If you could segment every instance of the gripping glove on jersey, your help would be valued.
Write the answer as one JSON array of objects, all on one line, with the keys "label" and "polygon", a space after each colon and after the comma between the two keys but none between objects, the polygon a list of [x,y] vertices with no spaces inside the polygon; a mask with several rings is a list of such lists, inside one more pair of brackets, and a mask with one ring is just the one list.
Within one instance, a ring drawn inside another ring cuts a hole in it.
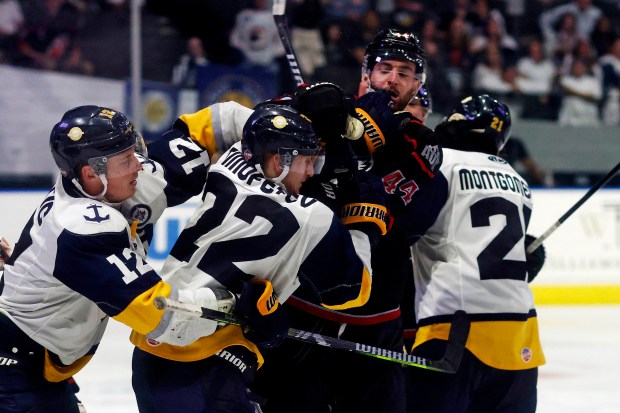
[{"label": "gripping glove on jersey", "polygon": [[259,347],[266,348],[278,347],[288,335],[289,321],[286,312],[279,304],[277,296],[270,281],[259,279],[254,279],[249,282],[244,282],[242,291],[235,305],[235,312],[245,320],[244,325],[244,336]]},{"label": "gripping glove on jersey", "polygon": [[[531,253],[529,254],[526,253],[526,267],[528,275],[528,283],[532,282],[542,268],[545,262],[546,256],[545,250],[542,244]],[[530,244],[536,240],[534,236],[526,234],[525,239],[525,248],[527,249]]]},{"label": "gripping glove on jersey", "polygon": [[357,116],[364,126],[364,145],[360,143],[355,143],[354,148],[362,157],[364,153],[373,154],[381,148],[399,136],[405,124],[409,122],[413,116],[407,112],[393,112],[390,107],[391,95],[387,90],[381,90],[368,93],[355,100],[355,104]]},{"label": "gripping glove on jersey", "polygon": [[292,100],[292,105],[311,120],[314,128],[320,139],[327,143],[340,140],[342,138],[357,140],[362,134],[362,125],[355,121],[355,113],[352,99],[346,96],[340,87],[332,83],[326,82],[311,84],[301,84],[295,91]]},{"label": "gripping glove on jersey", "polygon": [[339,215],[344,224],[350,228],[359,230],[367,234],[371,242],[371,245],[376,245],[380,236],[387,232],[388,220],[387,207],[386,209],[387,199],[382,180],[370,172],[358,171],[346,180],[342,179],[338,183],[337,198],[342,206]]}]

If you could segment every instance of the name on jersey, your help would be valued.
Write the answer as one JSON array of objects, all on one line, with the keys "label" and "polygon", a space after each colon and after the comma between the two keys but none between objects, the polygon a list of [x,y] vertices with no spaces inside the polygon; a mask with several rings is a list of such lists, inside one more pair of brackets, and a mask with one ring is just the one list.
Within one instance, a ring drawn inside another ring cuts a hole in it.
[{"label": "name on jersey", "polygon": [[459,171],[459,182],[461,191],[490,190],[498,190],[520,194],[526,198],[531,198],[531,193],[528,184],[522,179],[516,176],[492,170],[476,169],[470,169],[464,168]]},{"label": "name on jersey", "polygon": [[302,195],[297,196],[287,193],[284,188],[272,181],[266,178],[252,165],[246,161],[240,152],[231,150],[226,158],[219,163],[238,177],[237,178],[249,185],[259,185],[261,192],[269,195],[274,194],[284,196],[285,202],[290,203],[298,202],[304,208],[318,202],[316,199],[307,197]]}]

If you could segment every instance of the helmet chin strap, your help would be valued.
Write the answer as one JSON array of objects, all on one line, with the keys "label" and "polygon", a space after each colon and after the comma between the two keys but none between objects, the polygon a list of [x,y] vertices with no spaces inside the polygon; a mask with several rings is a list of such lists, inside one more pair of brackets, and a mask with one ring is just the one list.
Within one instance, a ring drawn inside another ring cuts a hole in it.
[{"label": "helmet chin strap", "polygon": [[83,188],[79,182],[77,178],[72,178],[72,182],[81,193],[86,197],[100,201],[105,200],[104,195],[106,194],[107,190],[107,186],[108,184],[106,176],[104,174],[102,175],[98,175],[103,185],[103,189],[102,192],[97,195],[91,195],[86,192]]}]

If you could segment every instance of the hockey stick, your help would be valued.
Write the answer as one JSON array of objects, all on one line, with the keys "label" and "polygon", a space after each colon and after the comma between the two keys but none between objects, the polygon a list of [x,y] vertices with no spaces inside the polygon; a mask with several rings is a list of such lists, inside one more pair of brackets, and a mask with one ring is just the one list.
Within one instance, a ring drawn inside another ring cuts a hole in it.
[{"label": "hockey stick", "polygon": [[[459,311],[455,313],[449,335],[448,344],[443,357],[439,360],[431,360],[407,354],[363,344],[344,340],[319,334],[291,328],[288,331],[288,337],[296,340],[341,350],[346,350],[355,353],[401,364],[407,366],[411,366],[444,373],[455,373],[460,363],[469,333],[470,322],[465,312]],[[195,305],[177,302],[160,296],[155,298],[155,304],[158,309],[164,309],[182,312],[203,318],[243,327],[242,319],[236,315],[206,308]]]},{"label": "hockey stick", "polygon": [[291,43],[287,20],[285,13],[286,5],[286,0],[274,0],[272,10],[273,17],[277,28],[278,33],[285,51],[286,56],[291,73],[295,81],[297,86],[301,85],[304,81],[302,77],[298,61]]},{"label": "hockey stick", "polygon": [[530,254],[538,248],[543,242],[547,238],[567,219],[580,207],[598,190],[613,178],[620,168],[620,163],[618,163],[610,172],[597,183],[562,216],[542,235],[539,237],[528,246],[526,252]]}]

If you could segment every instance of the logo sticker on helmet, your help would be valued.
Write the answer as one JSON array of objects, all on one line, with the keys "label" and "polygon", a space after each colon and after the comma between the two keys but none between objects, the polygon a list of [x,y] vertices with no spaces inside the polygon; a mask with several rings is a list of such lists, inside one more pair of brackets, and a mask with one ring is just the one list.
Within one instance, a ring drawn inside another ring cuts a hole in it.
[{"label": "logo sticker on helmet", "polygon": [[280,115],[278,115],[272,119],[272,122],[275,127],[279,129],[282,129],[288,125],[286,118]]},{"label": "logo sticker on helmet", "polygon": [[74,127],[69,130],[68,135],[69,138],[74,141],[77,141],[81,139],[84,133],[79,127]]}]

